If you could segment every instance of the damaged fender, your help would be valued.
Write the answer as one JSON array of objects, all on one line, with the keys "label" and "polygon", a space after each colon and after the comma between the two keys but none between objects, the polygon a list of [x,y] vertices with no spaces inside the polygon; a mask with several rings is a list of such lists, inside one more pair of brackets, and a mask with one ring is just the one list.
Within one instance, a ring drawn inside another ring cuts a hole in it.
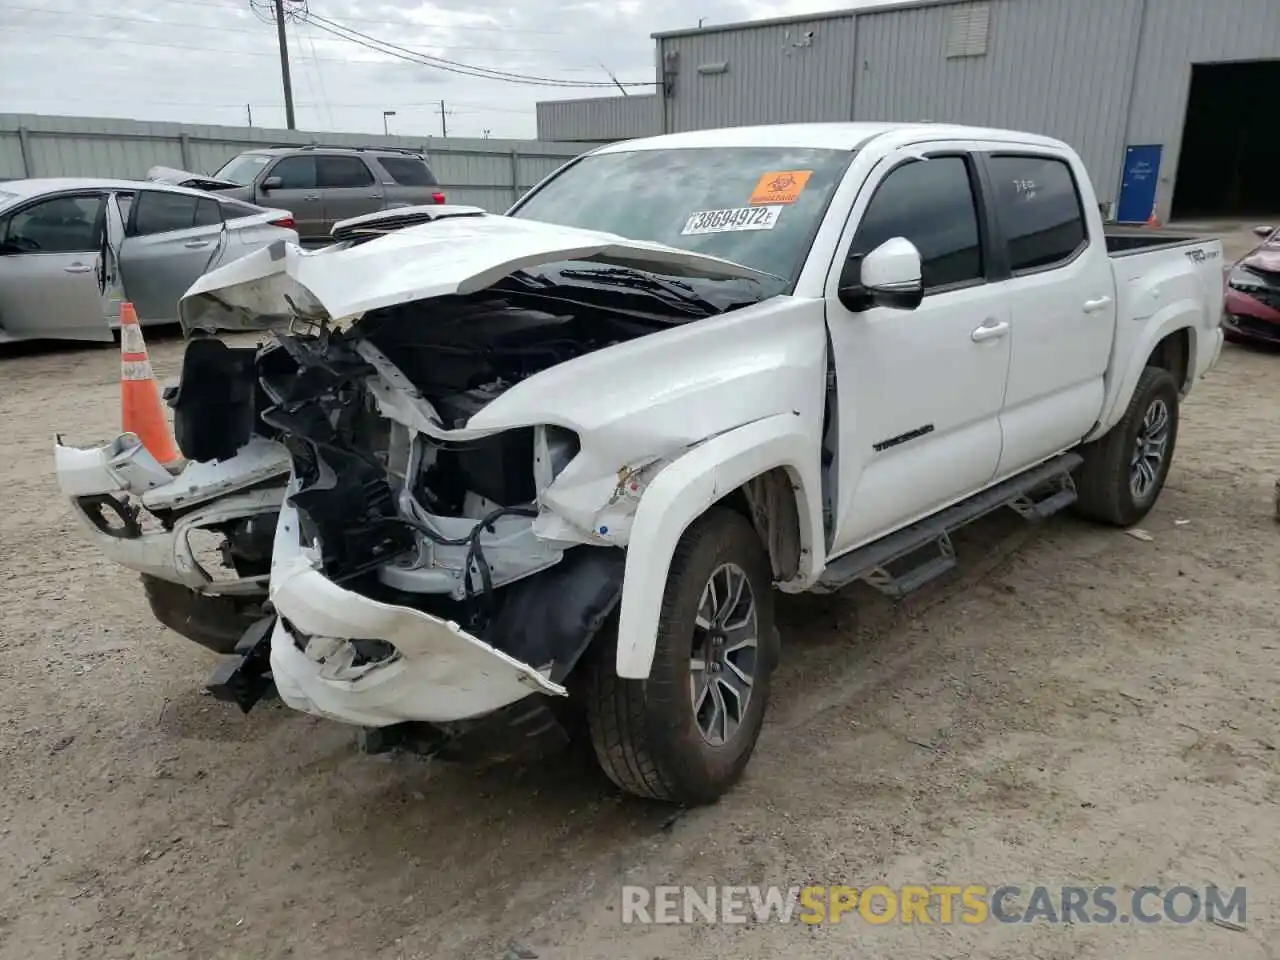
[{"label": "damaged fender", "polygon": [[819,438],[811,434],[811,420],[790,413],[758,420],[709,439],[662,470],[645,489],[636,512],[628,547],[619,622],[616,666],[618,677],[644,680],[649,674],[656,646],[660,614],[672,556],[687,527],[716,502],[751,479],[779,466],[787,470],[795,484],[802,548],[799,578],[809,582],[821,573],[816,546],[823,542],[820,490]]}]

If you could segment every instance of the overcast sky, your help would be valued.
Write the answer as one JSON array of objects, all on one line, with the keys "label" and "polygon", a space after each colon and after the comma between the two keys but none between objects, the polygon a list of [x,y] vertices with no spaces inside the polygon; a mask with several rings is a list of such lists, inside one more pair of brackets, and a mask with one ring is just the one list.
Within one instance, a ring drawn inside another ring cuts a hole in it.
[{"label": "overcast sky", "polygon": [[[285,127],[274,25],[257,18],[248,0],[0,0],[0,111],[232,124],[245,124],[249,105],[255,126]],[[558,80],[609,81],[603,66],[624,82],[654,80],[652,31],[694,27],[700,17],[710,24],[875,4],[886,0],[606,0],[365,0],[310,0],[309,11],[378,39],[455,61]],[[609,89],[558,89],[471,78],[405,62],[335,37],[310,24],[293,22],[288,29],[298,128],[307,130],[381,132],[384,109],[397,111],[389,121],[391,132],[415,136],[440,133],[439,100],[444,99],[450,136],[534,137],[536,100],[611,94]]]}]

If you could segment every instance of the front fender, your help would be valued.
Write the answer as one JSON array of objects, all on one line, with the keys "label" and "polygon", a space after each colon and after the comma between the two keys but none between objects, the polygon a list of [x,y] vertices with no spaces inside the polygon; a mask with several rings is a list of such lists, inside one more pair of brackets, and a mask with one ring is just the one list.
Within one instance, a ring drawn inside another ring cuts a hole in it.
[{"label": "front fender", "polygon": [[797,490],[802,546],[801,579],[818,575],[818,545],[823,544],[819,450],[821,441],[813,425],[797,414],[781,414],[762,419],[711,438],[663,469],[647,486],[637,508],[628,546],[619,619],[616,668],[618,676],[628,679],[648,678],[654,654],[661,609],[672,556],[686,528],[712,505],[749,480],[779,466],[787,470]]}]

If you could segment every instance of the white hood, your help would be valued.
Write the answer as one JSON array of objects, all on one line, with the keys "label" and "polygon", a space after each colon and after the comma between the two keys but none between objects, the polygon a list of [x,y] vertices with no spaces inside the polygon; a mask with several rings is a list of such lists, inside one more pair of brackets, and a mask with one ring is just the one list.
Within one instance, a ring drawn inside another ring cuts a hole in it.
[{"label": "white hood", "polygon": [[568,260],[586,260],[652,270],[667,274],[718,278],[775,279],[769,274],[718,258],[654,243],[628,240],[617,235],[495,215],[453,217],[402,229],[351,248],[325,248],[310,253],[291,243],[280,241],[200,277],[178,304],[183,329],[261,330],[298,317],[342,322],[374,309],[434,297],[475,292],[488,287],[515,270]]}]

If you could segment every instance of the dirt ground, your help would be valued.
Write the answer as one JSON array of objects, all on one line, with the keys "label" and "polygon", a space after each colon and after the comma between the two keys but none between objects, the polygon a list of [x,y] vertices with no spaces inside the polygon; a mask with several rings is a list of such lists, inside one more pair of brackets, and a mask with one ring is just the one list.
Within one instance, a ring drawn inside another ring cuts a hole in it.
[{"label": "dirt ground", "polygon": [[[481,770],[356,753],[351,731],[270,705],[245,717],[199,692],[214,658],[151,620],[136,579],[88,550],[50,476],[53,433],[84,443],[112,436],[118,420],[118,354],[110,348],[11,349],[0,355],[0,580],[6,594],[0,638],[0,958],[85,957],[615,958],[619,960],[742,958],[1203,958],[1211,953],[1275,960],[1280,940],[1280,526],[1272,518],[1272,486],[1280,473],[1280,353],[1231,347],[1186,405],[1174,472],[1142,539],[1061,517],[1034,528],[1000,515],[959,537],[961,570],[900,606],[858,589],[837,597],[783,600],[784,653],[768,722],[744,783],[715,807],[682,813],[625,798],[566,758],[536,767]],[[901,924],[622,926],[622,884],[713,884],[1081,884],[1248,887],[1244,930],[1207,924],[907,926]],[[176,374],[181,342],[152,336],[152,355],[162,379]]]}]

